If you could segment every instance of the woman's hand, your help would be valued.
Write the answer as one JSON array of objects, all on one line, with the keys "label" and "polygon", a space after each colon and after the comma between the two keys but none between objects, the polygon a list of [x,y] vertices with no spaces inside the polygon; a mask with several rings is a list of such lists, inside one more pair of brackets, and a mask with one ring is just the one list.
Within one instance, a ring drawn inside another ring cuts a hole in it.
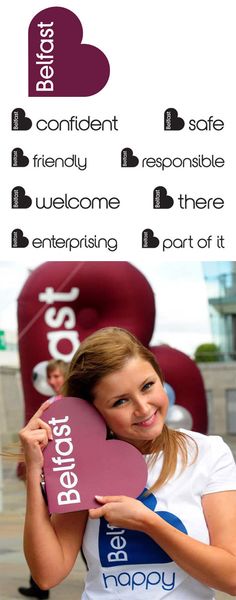
[{"label": "woman's hand", "polygon": [[90,509],[89,513],[90,519],[104,517],[112,526],[142,531],[148,535],[189,575],[204,584],[223,591],[235,597],[236,593],[236,549],[235,532],[236,510],[236,491],[224,491],[203,496],[203,508],[210,535],[211,544],[204,543],[195,539],[176,528],[151,510],[146,507],[139,501],[123,496],[104,496],[95,498],[103,505],[97,509]]},{"label": "woman's hand", "polygon": [[144,531],[151,512],[143,503],[138,500],[124,496],[95,496],[96,500],[103,505],[99,508],[89,510],[89,516],[93,519],[104,517],[111,526],[126,528],[134,530]]},{"label": "woman's hand", "polygon": [[49,425],[41,419],[44,412],[50,405],[51,401],[47,399],[40,407],[24,428],[19,433],[19,435],[25,458],[27,468],[31,467],[35,467],[41,472],[43,465],[43,454],[42,452],[47,445],[49,440],[53,440],[52,431]]}]

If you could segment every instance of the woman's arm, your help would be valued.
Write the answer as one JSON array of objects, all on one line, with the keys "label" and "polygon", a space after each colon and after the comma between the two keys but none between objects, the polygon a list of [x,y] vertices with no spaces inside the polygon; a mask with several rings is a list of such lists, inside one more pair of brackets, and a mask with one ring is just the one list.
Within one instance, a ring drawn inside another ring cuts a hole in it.
[{"label": "woman's arm", "polygon": [[148,535],[184,570],[191,576],[204,584],[232,595],[236,595],[236,492],[230,491],[205,495],[202,500],[203,508],[210,536],[211,546],[198,541],[178,530],[164,520],[157,514],[146,507],[139,501],[124,497],[96,497],[104,505],[99,509],[89,510],[90,518],[105,517],[111,525],[142,531]]},{"label": "woman's arm", "polygon": [[40,408],[25,428],[21,430],[20,435],[21,442],[25,453],[26,467],[27,500],[24,535],[24,548],[26,559],[34,579],[42,589],[48,589],[59,583],[70,571],[75,561],[81,546],[84,531],[87,519],[87,511],[69,513],[50,517],[41,492],[40,483],[43,461],[42,451],[52,438],[51,429],[41,418],[45,409],[50,405],[47,401]]}]

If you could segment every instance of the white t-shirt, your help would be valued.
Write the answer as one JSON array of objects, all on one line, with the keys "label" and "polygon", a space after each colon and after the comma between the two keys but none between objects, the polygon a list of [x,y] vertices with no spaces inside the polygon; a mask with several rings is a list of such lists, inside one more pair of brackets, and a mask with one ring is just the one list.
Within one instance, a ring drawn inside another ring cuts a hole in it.
[{"label": "white t-shirt", "polygon": [[[214,590],[200,583],[185,572],[145,533],[110,526],[105,519],[95,520],[88,519],[83,542],[83,550],[89,567],[82,600],[104,600],[108,597],[112,600],[157,600],[168,597],[174,600],[211,600],[215,599]],[[236,490],[236,468],[232,454],[229,448],[219,436],[206,436],[196,432],[182,430],[196,441],[198,448],[198,455],[193,465],[190,460],[195,454],[195,446],[192,442],[189,447],[189,465],[181,473],[181,461],[179,457],[175,475],[154,494],[145,497],[144,503],[174,526],[193,538],[209,545],[209,535],[202,508],[201,497],[206,494],[228,490]],[[158,477],[162,467],[163,453],[161,452],[153,467],[149,467],[147,488],[151,487]]]}]

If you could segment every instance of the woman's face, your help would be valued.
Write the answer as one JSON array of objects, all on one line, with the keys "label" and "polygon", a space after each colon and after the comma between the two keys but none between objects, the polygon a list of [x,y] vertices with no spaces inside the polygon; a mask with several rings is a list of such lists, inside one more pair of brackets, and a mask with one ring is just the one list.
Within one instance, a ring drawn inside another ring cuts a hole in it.
[{"label": "woman's face", "polygon": [[133,357],[128,359],[124,367],[102,378],[93,390],[94,398],[94,405],[104,418],[108,426],[118,438],[130,442],[139,449],[144,441],[150,441],[160,435],[162,431],[168,407],[168,399],[158,375],[149,362],[140,357]]}]

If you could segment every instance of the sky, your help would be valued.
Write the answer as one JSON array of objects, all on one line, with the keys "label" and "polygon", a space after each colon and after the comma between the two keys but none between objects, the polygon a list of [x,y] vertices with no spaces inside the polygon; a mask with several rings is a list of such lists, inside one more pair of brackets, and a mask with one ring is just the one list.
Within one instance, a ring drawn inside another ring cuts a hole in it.
[{"label": "sky", "polygon": [[[208,311],[206,286],[203,275],[202,262],[172,262],[151,264],[147,263],[131,263],[142,272],[149,282],[154,292],[156,305],[156,318],[155,327],[151,343],[153,345],[164,343],[168,344],[192,356],[198,344],[212,341]],[[17,331],[17,321],[16,312],[18,295],[31,270],[41,263],[24,265],[18,263],[1,261],[0,266],[0,329],[11,331]]]},{"label": "sky", "polygon": [[207,290],[203,275],[202,263],[198,262],[171,262],[169,263],[160,263],[155,266],[151,265],[145,265],[145,270],[142,270],[154,290],[156,306],[156,319],[154,332],[152,340],[152,345],[166,343],[193,356],[194,351],[198,345],[204,342],[212,340],[208,310],[207,295]]}]

